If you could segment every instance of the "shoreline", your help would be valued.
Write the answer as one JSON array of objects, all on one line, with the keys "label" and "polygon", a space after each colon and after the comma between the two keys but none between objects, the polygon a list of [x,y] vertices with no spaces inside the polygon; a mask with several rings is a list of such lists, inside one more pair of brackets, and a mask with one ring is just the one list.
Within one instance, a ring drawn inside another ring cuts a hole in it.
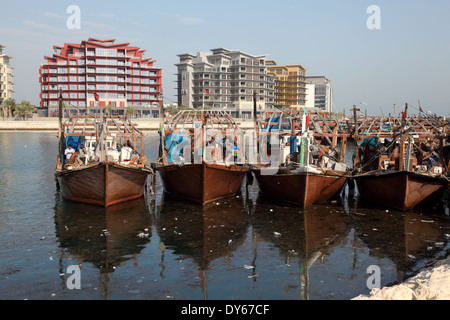
[{"label": "shoreline", "polygon": [[436,261],[430,266],[422,268],[413,276],[400,283],[390,286],[386,286],[379,289],[374,289],[367,295],[362,294],[350,300],[450,300],[450,256],[447,257]]}]

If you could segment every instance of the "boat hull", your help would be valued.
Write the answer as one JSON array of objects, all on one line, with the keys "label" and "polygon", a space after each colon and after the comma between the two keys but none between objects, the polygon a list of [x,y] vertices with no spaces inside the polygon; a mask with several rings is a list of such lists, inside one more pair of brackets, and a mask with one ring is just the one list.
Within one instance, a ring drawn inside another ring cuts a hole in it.
[{"label": "boat hull", "polygon": [[262,194],[275,200],[291,203],[303,207],[316,203],[328,201],[337,195],[342,189],[346,181],[346,176],[342,175],[335,175],[308,173],[282,174],[266,175],[262,175],[260,170],[253,170],[258,184]]},{"label": "boat hull", "polygon": [[160,173],[165,192],[179,198],[192,201],[204,205],[218,200],[236,195],[240,190],[241,185],[244,178],[249,169],[246,167],[232,165],[228,167],[223,165],[215,164],[204,164],[167,165],[154,168]]},{"label": "boat hull", "polygon": [[142,197],[144,193],[146,182],[149,172],[148,170],[121,166],[117,164],[104,162],[98,165],[77,170],[69,170],[55,173],[60,189],[63,198],[67,200],[98,205],[106,207],[116,204]]},{"label": "boat hull", "polygon": [[421,203],[425,201],[444,188],[446,180],[406,171],[399,172],[354,176],[353,178],[356,183],[361,198],[370,202],[405,211],[412,209]]}]

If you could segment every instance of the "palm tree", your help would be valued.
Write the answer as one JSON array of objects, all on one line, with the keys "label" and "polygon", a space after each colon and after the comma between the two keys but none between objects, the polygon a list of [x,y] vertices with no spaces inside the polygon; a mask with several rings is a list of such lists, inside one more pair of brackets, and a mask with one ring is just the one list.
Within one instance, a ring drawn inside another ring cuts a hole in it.
[{"label": "palm tree", "polygon": [[106,115],[110,115],[112,110],[112,107],[110,103],[104,107],[105,116]]},{"label": "palm tree", "polygon": [[4,120],[5,120],[9,117],[10,117],[12,110],[16,105],[16,103],[14,99],[8,99],[4,100],[2,105],[3,113]]},{"label": "palm tree", "polygon": [[32,104],[28,101],[22,101],[20,104],[15,106],[15,108],[14,115],[19,116],[21,116],[25,121],[26,116],[31,115],[35,110],[35,106],[31,105]]},{"label": "palm tree", "polygon": [[135,108],[132,106],[127,106],[126,111],[125,109],[125,114],[129,115],[130,117],[134,115],[135,111]]}]

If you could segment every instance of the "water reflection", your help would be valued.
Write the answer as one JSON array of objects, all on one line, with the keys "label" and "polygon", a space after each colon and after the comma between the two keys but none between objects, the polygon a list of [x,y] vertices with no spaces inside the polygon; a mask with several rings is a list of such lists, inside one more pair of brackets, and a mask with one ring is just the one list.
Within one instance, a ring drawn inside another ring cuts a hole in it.
[{"label": "water reflection", "polygon": [[198,271],[201,282],[201,288],[203,299],[207,299],[207,293],[208,289],[206,272],[214,260],[221,258],[227,259],[244,241],[250,221],[244,206],[242,198],[231,198],[212,203],[204,207],[177,199],[164,194],[156,218],[157,231],[162,242],[160,246],[172,250],[174,254],[179,256],[183,259],[191,258],[198,267]]},{"label": "water reflection", "polygon": [[[383,273],[382,286],[402,280],[443,253],[448,247],[448,221],[414,212],[403,212],[380,210],[363,207],[342,197],[336,202],[313,205],[303,210],[294,206],[277,204],[266,200],[259,195],[252,199],[244,186],[241,196],[216,202],[204,207],[166,195],[159,190],[154,198],[143,198],[108,208],[87,205],[56,199],[55,213],[55,224],[61,248],[78,259],[78,263],[91,263],[99,272],[103,299],[108,299],[110,275],[127,261],[135,259],[155,239],[152,259],[146,262],[150,268],[158,271],[160,280],[171,281],[175,277],[173,265],[174,261],[190,260],[196,265],[187,272],[198,277],[202,299],[209,299],[208,291],[221,292],[217,280],[237,286],[244,285],[237,282],[232,270],[238,268],[231,260],[241,259],[247,261],[251,280],[254,284],[250,292],[243,288],[242,298],[252,297],[258,289],[257,299],[321,299],[330,297],[318,284],[323,280],[328,285],[327,289],[335,297],[347,299],[367,291],[366,282],[366,269],[371,264],[379,265]],[[270,290],[263,285],[271,278],[281,281],[282,291]],[[191,292],[187,281],[175,286],[177,291]],[[227,268],[214,263],[222,259],[229,262]],[[342,267],[344,274],[335,272],[336,264]],[[237,296],[224,294],[220,299],[231,299]],[[345,293],[337,292],[344,288],[350,288]],[[290,269],[280,269],[280,265],[287,265]],[[296,276],[292,279],[292,267]]]},{"label": "water reflection", "polygon": [[[108,299],[109,287],[109,274],[126,261],[135,259],[150,241],[152,235],[151,232],[152,220],[144,198],[138,199],[106,208],[102,207],[63,200],[58,196],[55,207],[55,222],[56,234],[61,247],[77,260],[78,264],[91,263],[100,272],[100,285],[102,289],[102,299]],[[62,271],[68,266],[61,266]]]},{"label": "water reflection", "polygon": [[370,249],[370,255],[379,258],[387,258],[394,262],[397,268],[398,276],[396,280],[401,281],[407,276],[416,271],[425,264],[435,258],[437,253],[445,247],[448,241],[446,236],[445,229],[441,227],[440,222],[435,220],[431,216],[426,216],[411,212],[403,213],[399,212],[383,211],[360,210],[353,217],[353,222],[357,237]]},{"label": "water reflection", "polygon": [[255,231],[262,241],[273,243],[277,247],[286,264],[298,263],[298,283],[301,289],[300,299],[309,299],[309,268],[317,261],[324,261],[325,257],[329,256],[332,248],[339,245],[347,236],[349,231],[348,220],[348,216],[339,212],[329,211],[324,205],[317,205],[311,206],[301,211],[297,208],[276,206],[259,198],[253,212],[253,223]]}]

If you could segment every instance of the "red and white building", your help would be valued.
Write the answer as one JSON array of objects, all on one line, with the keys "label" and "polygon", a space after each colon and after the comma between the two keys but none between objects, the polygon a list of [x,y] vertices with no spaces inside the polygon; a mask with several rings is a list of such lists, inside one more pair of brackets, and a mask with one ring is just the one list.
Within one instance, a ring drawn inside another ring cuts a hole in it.
[{"label": "red and white building", "polygon": [[47,110],[50,116],[57,114],[59,98],[59,89],[62,88],[65,106],[79,110],[83,110],[89,107],[90,112],[99,112],[99,108],[111,105],[114,113],[123,114],[126,107],[132,106],[143,114],[158,113],[157,108],[151,106],[159,103],[159,98],[162,93],[161,70],[154,67],[155,60],[144,58],[144,51],[127,43],[115,43],[115,39],[103,40],[90,38],[80,44],[66,44],[62,47],[54,46],[54,55],[45,57],[47,62],[39,68],[39,79],[41,88],[40,99],[40,107]]}]

